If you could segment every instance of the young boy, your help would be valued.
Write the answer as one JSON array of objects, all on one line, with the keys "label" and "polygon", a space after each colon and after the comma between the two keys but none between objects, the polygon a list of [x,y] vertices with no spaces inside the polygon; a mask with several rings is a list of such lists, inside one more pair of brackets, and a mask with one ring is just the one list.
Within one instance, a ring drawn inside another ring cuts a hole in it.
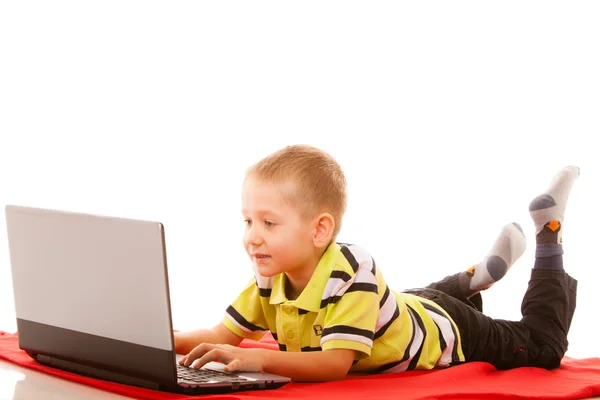
[{"label": "young boy", "polygon": [[[558,173],[545,193],[535,198],[528,207],[536,227],[536,257],[529,286],[523,300],[521,321],[494,320],[481,313],[481,291],[497,282],[524,252],[526,239],[517,223],[504,227],[488,255],[477,265],[425,288],[396,293],[389,288],[373,258],[361,247],[335,242],[346,207],[346,180],[338,163],[324,151],[308,146],[289,146],[263,159],[248,170],[243,186],[242,211],[246,225],[243,244],[254,265],[254,278],[227,310],[223,321],[213,329],[176,333],[175,339],[176,352],[187,355],[179,362],[184,365],[198,367],[215,360],[226,363],[226,370],[263,371],[289,377],[296,381],[326,381],[343,379],[349,371],[389,372],[446,367],[468,361],[488,361],[500,369],[530,366],[557,368],[567,348],[567,335],[575,307],[576,281],[563,271],[561,228],[569,192],[580,171],[577,167],[567,167]],[[260,339],[268,330],[277,341],[281,351],[235,347],[245,338]]]}]

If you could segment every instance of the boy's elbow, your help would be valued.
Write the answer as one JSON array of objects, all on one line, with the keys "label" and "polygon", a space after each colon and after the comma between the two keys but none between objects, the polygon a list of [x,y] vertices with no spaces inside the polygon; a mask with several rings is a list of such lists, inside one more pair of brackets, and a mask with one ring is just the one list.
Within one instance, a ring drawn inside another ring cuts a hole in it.
[{"label": "boy's elbow", "polygon": [[299,373],[297,377],[292,377],[293,382],[304,383],[331,382],[343,380],[347,376],[348,370],[340,369],[334,369],[330,368],[328,369],[323,369],[318,372],[310,372],[307,374],[303,372]]},{"label": "boy's elbow", "polygon": [[332,372],[329,381],[335,381],[344,380],[349,372],[349,368],[338,368],[337,370],[333,371]]},{"label": "boy's elbow", "polygon": [[322,370],[322,375],[320,381],[324,382],[333,381],[337,381],[344,380],[348,373],[350,368],[343,365],[337,365],[327,369],[328,370]]},{"label": "boy's elbow", "polygon": [[345,379],[351,368],[355,357],[355,351],[349,350],[329,350],[324,353],[328,355],[329,363],[327,368],[322,369],[325,373],[327,381],[337,381]]}]

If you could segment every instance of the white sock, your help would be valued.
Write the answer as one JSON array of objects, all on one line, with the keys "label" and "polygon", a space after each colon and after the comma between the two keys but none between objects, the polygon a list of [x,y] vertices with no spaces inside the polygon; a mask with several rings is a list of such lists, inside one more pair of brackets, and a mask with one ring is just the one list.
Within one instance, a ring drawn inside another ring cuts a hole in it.
[{"label": "white sock", "polygon": [[569,166],[564,168],[555,175],[548,188],[544,193],[538,196],[530,203],[529,210],[536,229],[536,240],[538,244],[562,244],[562,235],[561,228],[563,224],[566,205],[573,184],[579,175],[579,168],[575,166]]},{"label": "white sock", "polygon": [[[524,253],[526,245],[525,237],[521,228],[517,223],[512,223],[504,226],[487,256],[479,263],[473,266],[463,273],[469,283],[469,290],[473,294],[479,291],[487,289],[502,278],[519,257]],[[466,279],[460,279],[464,282]]]}]

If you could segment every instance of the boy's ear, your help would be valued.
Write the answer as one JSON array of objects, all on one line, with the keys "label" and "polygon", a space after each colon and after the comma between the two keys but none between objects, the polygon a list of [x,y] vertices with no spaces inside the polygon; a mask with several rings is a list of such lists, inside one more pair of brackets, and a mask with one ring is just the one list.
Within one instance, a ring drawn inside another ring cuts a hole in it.
[{"label": "boy's ear", "polygon": [[327,246],[331,242],[333,233],[335,228],[335,219],[328,213],[324,213],[320,214],[316,220],[316,224],[313,239],[314,246],[319,248]]}]

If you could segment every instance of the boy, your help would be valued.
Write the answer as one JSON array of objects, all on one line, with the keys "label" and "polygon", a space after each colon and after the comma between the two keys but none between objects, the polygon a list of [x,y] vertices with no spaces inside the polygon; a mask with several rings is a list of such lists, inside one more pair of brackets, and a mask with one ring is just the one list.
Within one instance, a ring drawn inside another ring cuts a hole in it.
[{"label": "boy", "polygon": [[[371,256],[360,247],[335,242],[346,206],[346,180],[338,163],[324,151],[308,146],[290,146],[275,152],[248,169],[243,186],[242,211],[246,223],[244,246],[254,265],[254,278],[227,310],[221,324],[209,330],[177,333],[175,337],[176,352],[186,355],[179,363],[196,368],[215,360],[226,363],[226,370],[262,371],[289,377],[296,381],[326,381],[343,379],[349,371],[389,372],[446,367],[467,361],[487,361],[501,369],[523,366],[557,368],[567,348],[567,335],[575,307],[576,281],[563,271],[561,229],[566,203],[572,184],[579,174],[578,167],[568,167],[559,172],[546,192],[531,201],[530,212],[536,227],[536,258],[529,286],[523,301],[521,321],[513,322],[492,319],[482,314],[480,292],[499,280],[524,252],[526,239],[517,223],[505,226],[487,256],[477,265],[425,288],[398,293],[391,291]],[[268,331],[272,332],[281,352],[236,347],[244,338],[259,339]]]}]

